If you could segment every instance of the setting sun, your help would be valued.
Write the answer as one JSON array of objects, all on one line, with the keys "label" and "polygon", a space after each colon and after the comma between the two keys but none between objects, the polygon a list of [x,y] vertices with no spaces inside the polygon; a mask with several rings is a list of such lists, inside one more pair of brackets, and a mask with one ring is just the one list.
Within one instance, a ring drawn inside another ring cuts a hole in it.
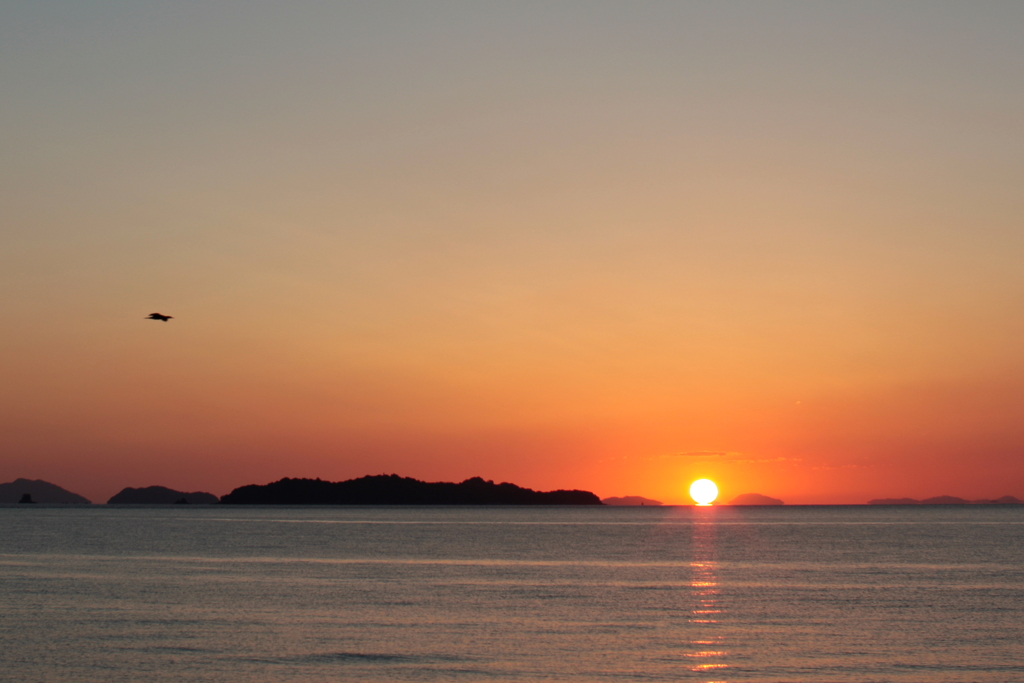
[{"label": "setting sun", "polygon": [[718,487],[713,481],[706,479],[699,479],[692,483],[689,490],[691,498],[699,505],[704,506],[710,505],[718,496]]}]

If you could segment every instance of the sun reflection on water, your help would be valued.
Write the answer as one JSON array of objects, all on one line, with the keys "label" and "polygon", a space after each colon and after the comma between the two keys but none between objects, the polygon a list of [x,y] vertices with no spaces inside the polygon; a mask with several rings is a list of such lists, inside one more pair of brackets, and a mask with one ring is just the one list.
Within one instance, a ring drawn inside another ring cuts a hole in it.
[{"label": "sun reflection on water", "polygon": [[[693,624],[699,636],[689,641],[692,651],[685,655],[690,662],[690,671],[697,673],[712,673],[719,675],[730,666],[724,660],[728,653],[724,648],[724,638],[714,632],[724,611],[719,602],[720,593],[715,555],[715,539],[716,531],[714,522],[698,520],[693,524],[693,558],[690,564],[691,574],[689,585],[693,601],[688,623]],[[721,679],[715,678],[704,683],[726,683]]]}]

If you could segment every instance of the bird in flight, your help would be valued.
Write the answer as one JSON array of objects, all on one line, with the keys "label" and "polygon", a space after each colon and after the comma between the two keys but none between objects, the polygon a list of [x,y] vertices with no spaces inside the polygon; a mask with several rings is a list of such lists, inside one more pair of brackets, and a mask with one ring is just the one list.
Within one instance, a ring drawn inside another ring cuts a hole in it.
[{"label": "bird in flight", "polygon": [[154,320],[159,320],[165,322],[169,320],[174,316],[169,316],[158,313],[152,313],[145,319]]}]

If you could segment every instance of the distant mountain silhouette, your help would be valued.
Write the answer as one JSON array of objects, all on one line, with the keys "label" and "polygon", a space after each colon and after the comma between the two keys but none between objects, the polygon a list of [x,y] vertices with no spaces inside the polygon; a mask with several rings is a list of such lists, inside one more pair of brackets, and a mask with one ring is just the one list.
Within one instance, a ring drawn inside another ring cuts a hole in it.
[{"label": "distant mountain silhouette", "polygon": [[77,494],[68,491],[56,485],[40,480],[31,480],[20,478],[12,482],[0,484],[0,504],[20,503],[27,494],[31,502],[49,504],[90,504],[89,500]]},{"label": "distant mountain silhouette", "polygon": [[298,505],[575,505],[602,505],[600,499],[592,493],[580,490],[540,492],[507,483],[498,484],[475,477],[459,483],[440,482],[430,483],[392,474],[371,476],[339,482],[330,482],[317,479],[295,479],[287,478],[265,485],[251,485],[237,488],[220,500],[223,504]]},{"label": "distant mountain silhouette", "polygon": [[886,498],[884,499],[873,499],[868,502],[869,505],[919,505],[922,501],[910,498]]},{"label": "distant mountain silhouette", "polygon": [[1024,504],[1024,501],[1011,496],[1004,496],[998,499],[990,500],[986,499],[974,500],[967,500],[962,498],[951,496],[938,496],[922,500],[918,500],[910,498],[884,499],[873,499],[868,502],[869,505],[991,505]]},{"label": "distant mountain silhouette", "polygon": [[211,493],[199,492],[186,493],[160,486],[151,486],[143,488],[126,488],[108,500],[106,504],[173,504],[178,503],[201,504],[215,504],[219,502],[219,498]]},{"label": "distant mountain silhouette", "polygon": [[660,501],[650,499],[640,496],[625,496],[621,497],[610,497],[601,500],[603,504],[611,506],[660,506],[664,504]]},{"label": "distant mountain silhouette", "polygon": [[779,506],[784,505],[784,501],[757,493],[749,493],[739,495],[728,503],[728,505],[737,506]]}]

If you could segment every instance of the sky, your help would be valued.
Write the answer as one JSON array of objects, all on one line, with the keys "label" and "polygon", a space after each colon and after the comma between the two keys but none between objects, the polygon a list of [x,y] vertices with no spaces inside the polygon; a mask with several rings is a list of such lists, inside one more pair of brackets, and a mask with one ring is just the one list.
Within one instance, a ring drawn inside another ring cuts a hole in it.
[{"label": "sky", "polygon": [[[752,491],[797,504],[860,503],[878,497],[1024,497],[1024,87],[1024,4],[1017,2],[414,2],[9,0],[0,10],[0,480],[43,478],[101,503],[125,486],[159,485],[218,493],[287,476],[338,480],[383,472],[447,482],[477,476],[539,489],[573,488],[684,503],[692,479],[713,478],[724,500]],[[167,323],[144,320],[151,311],[175,316]]]}]

